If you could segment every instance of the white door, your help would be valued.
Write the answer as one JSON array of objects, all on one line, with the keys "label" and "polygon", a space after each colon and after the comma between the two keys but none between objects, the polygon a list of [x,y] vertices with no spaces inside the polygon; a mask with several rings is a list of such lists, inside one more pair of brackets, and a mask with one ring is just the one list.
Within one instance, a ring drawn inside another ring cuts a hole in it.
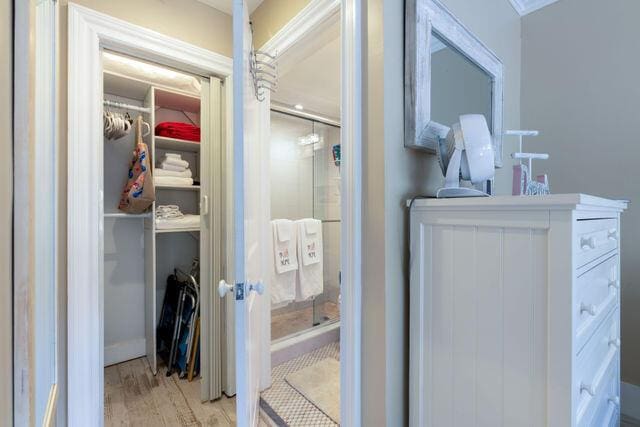
[{"label": "white door", "polygon": [[244,0],[234,0],[233,19],[234,51],[233,82],[233,193],[229,199],[233,200],[234,244],[233,252],[234,264],[235,331],[236,391],[237,419],[238,426],[257,426],[259,392],[268,385],[270,374],[269,298],[266,281],[270,275],[269,262],[270,229],[269,166],[268,136],[269,128],[269,98],[259,102],[256,97],[249,67],[249,61],[252,44],[247,8]]}]

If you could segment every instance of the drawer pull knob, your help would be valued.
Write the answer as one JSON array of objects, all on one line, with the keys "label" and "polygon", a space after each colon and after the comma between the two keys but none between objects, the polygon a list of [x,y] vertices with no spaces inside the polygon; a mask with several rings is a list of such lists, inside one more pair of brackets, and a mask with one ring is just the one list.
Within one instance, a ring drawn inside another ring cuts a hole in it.
[{"label": "drawer pull knob", "polygon": [[620,397],[618,396],[611,396],[608,400],[608,401],[616,406],[620,406]]},{"label": "drawer pull knob", "polygon": [[580,242],[582,250],[583,249],[595,249],[596,245],[595,239],[592,235],[591,237],[582,237]]},{"label": "drawer pull knob", "polygon": [[618,240],[618,234],[617,229],[610,229],[608,232],[608,238],[612,240]]},{"label": "drawer pull knob", "polygon": [[588,384],[581,383],[580,388],[580,392],[581,394],[584,390],[585,391],[591,396],[595,396],[595,391],[591,385],[586,385]]},{"label": "drawer pull knob", "polygon": [[588,304],[582,303],[580,307],[580,315],[584,312],[586,312],[592,316],[596,316],[597,312],[596,306],[592,304]]},{"label": "drawer pull knob", "polygon": [[609,282],[609,287],[612,287],[617,290],[620,289],[620,285],[618,281],[614,279]]},{"label": "drawer pull knob", "polygon": [[609,346],[611,347],[620,348],[621,344],[621,340],[618,338],[613,338],[609,340]]}]

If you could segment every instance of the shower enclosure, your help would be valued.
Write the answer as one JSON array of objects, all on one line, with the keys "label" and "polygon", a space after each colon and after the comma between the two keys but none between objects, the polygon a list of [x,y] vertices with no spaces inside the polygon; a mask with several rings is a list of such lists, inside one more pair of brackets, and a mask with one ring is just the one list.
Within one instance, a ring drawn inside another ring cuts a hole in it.
[{"label": "shower enclosure", "polygon": [[305,218],[314,218],[322,221],[324,286],[322,293],[311,300],[272,307],[271,328],[273,341],[299,334],[318,326],[339,321],[340,269],[340,169],[339,164],[340,126],[272,110],[270,146],[271,156],[271,211],[272,219],[284,218],[294,220]]}]

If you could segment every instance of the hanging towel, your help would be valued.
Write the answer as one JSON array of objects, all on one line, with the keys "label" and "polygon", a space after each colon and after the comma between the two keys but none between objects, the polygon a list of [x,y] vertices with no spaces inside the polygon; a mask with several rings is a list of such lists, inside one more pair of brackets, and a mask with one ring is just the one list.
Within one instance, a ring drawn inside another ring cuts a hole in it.
[{"label": "hanging towel", "polygon": [[296,278],[298,266],[295,232],[295,226],[292,221],[284,219],[280,219],[272,221],[272,242],[274,266],[272,270],[273,274],[272,286],[270,287],[271,301],[272,305],[280,305],[289,303],[294,301],[296,296]]},{"label": "hanging towel", "polygon": [[297,245],[298,258],[300,261],[297,278],[296,295],[296,301],[304,301],[319,295],[323,293],[323,257],[322,226],[321,221],[311,218],[296,221]]},{"label": "hanging towel", "polygon": [[154,176],[157,177],[163,176],[166,177],[192,178],[192,172],[189,168],[183,171],[178,171],[168,170],[161,168],[155,168],[154,172]]}]

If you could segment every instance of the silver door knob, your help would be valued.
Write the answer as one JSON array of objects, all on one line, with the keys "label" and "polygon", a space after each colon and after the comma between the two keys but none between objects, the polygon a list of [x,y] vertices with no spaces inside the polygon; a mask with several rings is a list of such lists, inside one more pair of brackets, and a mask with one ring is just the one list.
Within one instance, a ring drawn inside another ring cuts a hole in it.
[{"label": "silver door knob", "polygon": [[218,288],[218,292],[221,298],[222,298],[228,293],[233,291],[235,285],[226,283],[224,280],[220,280]]}]

